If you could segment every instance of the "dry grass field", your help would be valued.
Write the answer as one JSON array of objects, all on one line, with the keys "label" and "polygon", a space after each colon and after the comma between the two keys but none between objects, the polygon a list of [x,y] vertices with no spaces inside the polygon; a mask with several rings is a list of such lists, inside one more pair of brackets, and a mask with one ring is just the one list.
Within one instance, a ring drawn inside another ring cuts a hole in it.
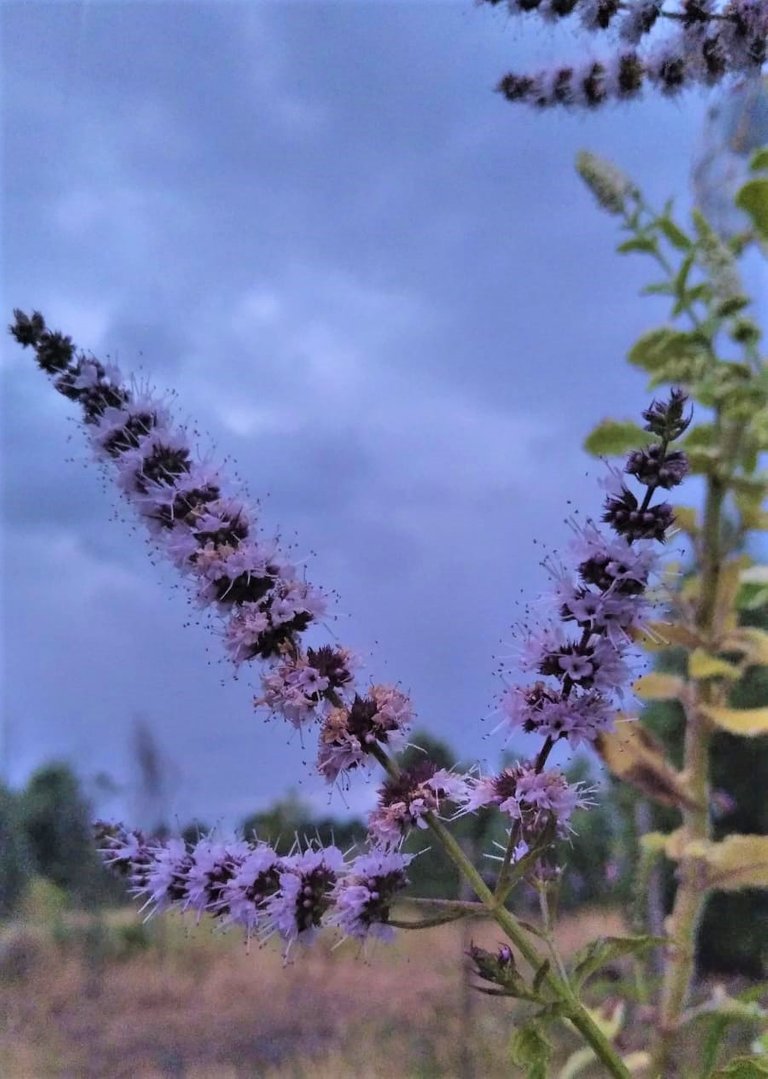
[{"label": "dry grass field", "polygon": [[[158,919],[142,930],[134,913],[120,911],[98,921],[72,915],[44,923],[26,919],[0,931],[0,1074],[5,1079],[161,1079],[178,1076],[187,1079],[316,1079],[473,1076],[484,1079],[512,1075],[507,1049],[514,1018],[511,1002],[473,995],[468,1015],[461,971],[462,927],[455,924],[416,933],[401,933],[393,946],[378,945],[365,954],[349,943],[332,952],[330,940],[297,954],[285,968],[276,946],[246,948],[236,932],[214,935],[206,925],[195,928],[177,918]],[[598,910],[563,923],[562,945],[568,953],[596,934],[622,931],[619,916]],[[494,926],[475,922],[471,938],[490,948],[499,941]]]}]

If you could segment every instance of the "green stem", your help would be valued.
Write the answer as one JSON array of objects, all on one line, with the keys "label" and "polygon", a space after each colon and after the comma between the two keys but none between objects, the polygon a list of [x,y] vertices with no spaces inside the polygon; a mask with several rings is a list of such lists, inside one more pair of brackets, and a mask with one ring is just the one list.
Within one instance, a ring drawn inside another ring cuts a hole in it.
[{"label": "green stem", "polygon": [[[428,813],[424,818],[433,834],[451,860],[469,883],[480,901],[529,965],[532,971],[538,971],[544,963],[544,958],[532,943],[524,928],[510,911],[500,904],[475,867],[464,853],[459,843],[434,814]],[[606,1074],[621,1079],[629,1079],[630,1074],[613,1047],[569,985],[561,975],[550,969],[545,975],[543,980],[563,1007],[564,1016],[575,1026],[606,1070]],[[379,746],[372,746],[371,753],[391,776],[399,774],[399,768]]]},{"label": "green stem", "polygon": [[[651,1072],[654,1077],[674,1075],[676,1042],[694,974],[696,937],[707,896],[707,889],[702,878],[702,864],[699,859],[684,856],[679,863],[678,882],[672,912],[668,920],[668,935],[670,939],[659,1008],[658,1037]],[[711,834],[709,810],[710,798],[710,727],[700,705],[710,703],[714,691],[709,683],[695,686],[695,699],[687,710],[684,746],[684,768],[692,798],[691,807],[683,809],[683,830],[687,842],[708,841]],[[716,631],[717,598],[722,552],[722,513],[727,484],[720,475],[709,475],[708,480],[702,531],[702,582],[695,622],[705,640],[711,641]]]}]

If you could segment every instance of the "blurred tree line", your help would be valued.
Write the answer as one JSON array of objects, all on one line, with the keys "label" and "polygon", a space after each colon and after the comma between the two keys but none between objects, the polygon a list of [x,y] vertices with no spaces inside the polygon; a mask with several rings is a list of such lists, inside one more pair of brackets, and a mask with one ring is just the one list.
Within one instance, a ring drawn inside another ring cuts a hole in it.
[{"label": "blurred tree line", "polygon": [[[92,837],[93,809],[74,770],[67,763],[53,762],[35,771],[24,788],[16,792],[0,783],[0,917],[8,917],[17,912],[33,879],[42,878],[55,886],[70,905],[87,910],[128,901],[123,883],[103,868]],[[561,903],[565,908],[616,899],[616,887],[622,887],[613,868],[619,863],[622,837],[612,793],[606,787],[593,810],[577,812],[574,819],[575,834],[564,846],[564,861],[570,866],[563,879]],[[297,838],[335,844],[344,851],[365,846],[366,828],[363,819],[319,816],[292,792],[262,811],[250,815],[241,822],[241,834],[271,842],[279,852],[287,854]],[[430,832],[415,830],[406,840],[404,849],[417,855],[410,866],[411,894],[424,897],[458,897],[461,884],[455,867],[430,846]],[[454,833],[480,869],[492,881],[494,865],[488,856],[501,851],[506,841],[500,816],[485,811],[456,820]],[[441,767],[463,767],[447,745],[422,731],[413,737]],[[569,769],[570,779],[595,782],[588,761],[579,758]],[[194,821],[180,831],[190,846],[210,829]],[[149,832],[161,838],[171,833],[166,822],[157,817]],[[402,765],[409,766],[421,752],[411,747],[400,758]]]},{"label": "blurred tree line", "polygon": [[87,909],[125,900],[125,891],[121,883],[103,868],[92,838],[90,807],[75,773],[68,764],[55,762],[44,766],[33,773],[24,789],[16,793],[0,783],[0,917],[6,917],[17,911],[33,878],[42,877],[62,892],[73,905]]},{"label": "blurred tree line", "polygon": [[[91,836],[92,809],[75,772],[65,763],[52,763],[39,768],[18,793],[0,783],[0,917],[8,917],[18,910],[33,878],[40,877],[54,885],[72,906],[88,909],[127,902],[124,884],[103,868]],[[601,783],[590,758],[577,757],[566,770],[569,780],[598,786],[594,807],[574,813],[572,837],[561,841],[558,862],[565,866],[560,895],[560,908],[571,911],[583,904],[618,904],[628,909],[644,907],[649,897],[648,880],[636,877],[639,858],[637,836],[651,827],[667,830],[674,825],[674,814],[649,804],[622,783]],[[768,895],[755,891],[717,894],[711,899],[699,935],[700,968],[715,971],[737,970],[758,978],[765,973],[765,950],[768,939]],[[714,775],[718,793],[718,830],[768,833],[768,743],[750,742],[720,733],[713,748]],[[366,830],[363,819],[319,816],[293,792],[261,811],[247,816],[241,824],[242,835],[270,841],[280,853],[288,853],[297,838],[335,844],[345,851],[365,846]],[[409,867],[410,895],[428,897],[459,898],[461,886],[456,868],[430,845],[430,832],[416,829],[407,838],[403,849],[417,855]],[[454,823],[455,836],[491,884],[494,878],[493,854],[501,855],[506,839],[501,815],[483,811],[462,817]],[[675,702],[655,702],[647,707],[647,719],[658,735],[678,754],[684,722]],[[738,688],[739,707],[754,707],[768,700],[768,671],[756,667]],[[414,739],[440,767],[465,769],[447,744],[423,732],[416,732]],[[658,877],[658,917],[667,912],[673,891],[669,867],[663,867]],[[195,821],[180,832],[190,845],[210,829]],[[744,613],[744,623],[767,628],[768,616],[765,609]],[[512,903],[517,907],[535,906],[535,894],[521,887]],[[665,670],[676,671],[682,659],[671,650],[658,661]],[[409,767],[421,753],[411,746],[400,756],[400,764]],[[158,819],[152,834],[166,837],[171,830]]]}]

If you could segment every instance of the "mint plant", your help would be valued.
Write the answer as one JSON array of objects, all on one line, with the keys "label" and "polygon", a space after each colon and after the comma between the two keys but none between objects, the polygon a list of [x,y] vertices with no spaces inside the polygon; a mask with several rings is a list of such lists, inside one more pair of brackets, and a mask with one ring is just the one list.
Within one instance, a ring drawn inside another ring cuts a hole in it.
[{"label": "mint plant", "polygon": [[[602,455],[625,454],[623,468],[609,465],[602,519],[575,520],[568,556],[546,559],[552,581],[551,614],[543,623],[520,628],[521,664],[531,680],[507,685],[500,704],[503,728],[540,735],[539,752],[491,774],[447,769],[425,755],[402,769],[395,756],[408,741],[415,708],[399,686],[360,679],[361,662],[348,647],[316,640],[330,597],[306,580],[286,549],[264,535],[257,513],[222,469],[200,455],[189,428],[177,423],[167,402],[48,328],[41,313],[16,311],[10,333],[29,350],[57,390],[78,405],[94,456],[145,525],[156,548],[185,578],[234,665],[255,664],[262,672],[256,707],[317,739],[316,768],[330,784],[347,786],[358,773],[383,772],[378,805],[370,816],[368,848],[353,853],[299,839],[290,854],[280,854],[261,836],[156,839],[122,824],[98,823],[97,834],[105,861],[123,875],[150,914],[178,908],[261,940],[277,935],[286,955],[311,944],[323,928],[360,942],[483,913],[494,920],[507,940],[493,953],[472,944],[470,954],[482,991],[518,1001],[511,1059],[531,1077],[550,1075],[552,1024],[577,1031],[586,1045],[573,1054],[560,1074],[571,1077],[595,1063],[609,1076],[687,1074],[686,1026],[704,1017],[762,1020],[764,1011],[723,997],[692,1004],[695,934],[706,897],[715,888],[768,887],[768,836],[712,837],[708,747],[715,728],[754,738],[768,733],[768,709],[732,709],[728,689],[750,665],[768,662],[768,634],[738,625],[735,611],[763,580],[731,547],[725,516],[736,516],[736,534],[765,525],[765,479],[756,471],[760,452],[768,448],[768,378],[759,351],[761,336],[737,271],[737,255],[768,237],[768,184],[763,153],[739,199],[753,227],[726,243],[695,213],[692,232],[647,206],[633,182],[591,155],[581,156],[580,172],[604,208],[620,217],[627,237],[620,249],[650,254],[664,274],[651,291],[670,297],[672,324],[647,333],[630,352],[630,361],[649,373],[652,387],[671,386],[644,410],[641,423],[605,422],[588,438],[588,449]],[[664,938],[647,933],[596,939],[566,965],[554,940],[559,875],[554,845],[570,833],[572,812],[599,797],[549,762],[558,743],[595,748],[614,775],[681,813],[681,827],[669,835],[646,835],[643,851],[668,857],[677,866],[678,888]],[[664,973],[658,1000],[643,990],[654,1021],[637,1019],[642,1045],[623,1031],[623,1006],[607,1016],[589,1005],[591,978],[620,956],[641,957],[663,947]],[[413,855],[402,852],[402,839],[420,828],[460,871],[474,900],[415,900],[424,916],[406,921],[395,913]],[[625,715],[633,693],[641,699],[676,697],[686,710],[684,766],[677,770],[641,723]],[[491,883],[471,863],[450,828],[452,819],[481,810],[500,813],[507,839]],[[634,649],[661,650],[673,643],[689,653],[685,677],[648,673],[631,686]],[[663,544],[680,528],[691,538],[697,571],[680,585],[664,571]],[[667,500],[691,471],[705,476],[706,498],[702,519]],[[525,881],[539,893],[539,923],[522,922],[512,908],[516,887]],[[716,1071],[718,1046],[707,1040],[700,1074],[761,1074],[757,1049],[747,1071]],[[712,421],[699,422],[698,409],[710,409]]]}]

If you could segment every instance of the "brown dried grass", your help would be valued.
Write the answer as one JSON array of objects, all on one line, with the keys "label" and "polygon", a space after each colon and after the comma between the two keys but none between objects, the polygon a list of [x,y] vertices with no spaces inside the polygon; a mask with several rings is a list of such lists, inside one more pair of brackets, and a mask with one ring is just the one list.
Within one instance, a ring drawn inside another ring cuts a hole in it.
[{"label": "brown dried grass", "polygon": [[[394,945],[375,947],[365,955],[348,942],[332,954],[330,939],[300,953],[284,968],[277,946],[246,949],[235,932],[221,937],[202,925],[191,934],[178,919],[167,918],[154,923],[152,947],[123,961],[107,954],[104,935],[91,939],[73,924],[54,941],[40,928],[18,926],[5,932],[0,971],[0,1074],[7,1079],[160,1079],[169,1075],[192,1079],[332,1079],[393,1079],[400,1076],[438,1077],[458,1075],[461,1049],[471,1057],[476,1075],[492,1079],[510,1074],[506,1047],[511,1027],[510,1002],[474,996],[471,1015],[463,1014],[461,956],[467,940],[465,927],[454,924],[418,933],[401,933]],[[602,911],[564,920],[560,935],[566,955],[595,935],[622,931],[619,916]],[[474,922],[470,934],[479,943],[492,948],[500,938],[493,924]],[[122,912],[113,919],[109,933],[128,917]]]}]

